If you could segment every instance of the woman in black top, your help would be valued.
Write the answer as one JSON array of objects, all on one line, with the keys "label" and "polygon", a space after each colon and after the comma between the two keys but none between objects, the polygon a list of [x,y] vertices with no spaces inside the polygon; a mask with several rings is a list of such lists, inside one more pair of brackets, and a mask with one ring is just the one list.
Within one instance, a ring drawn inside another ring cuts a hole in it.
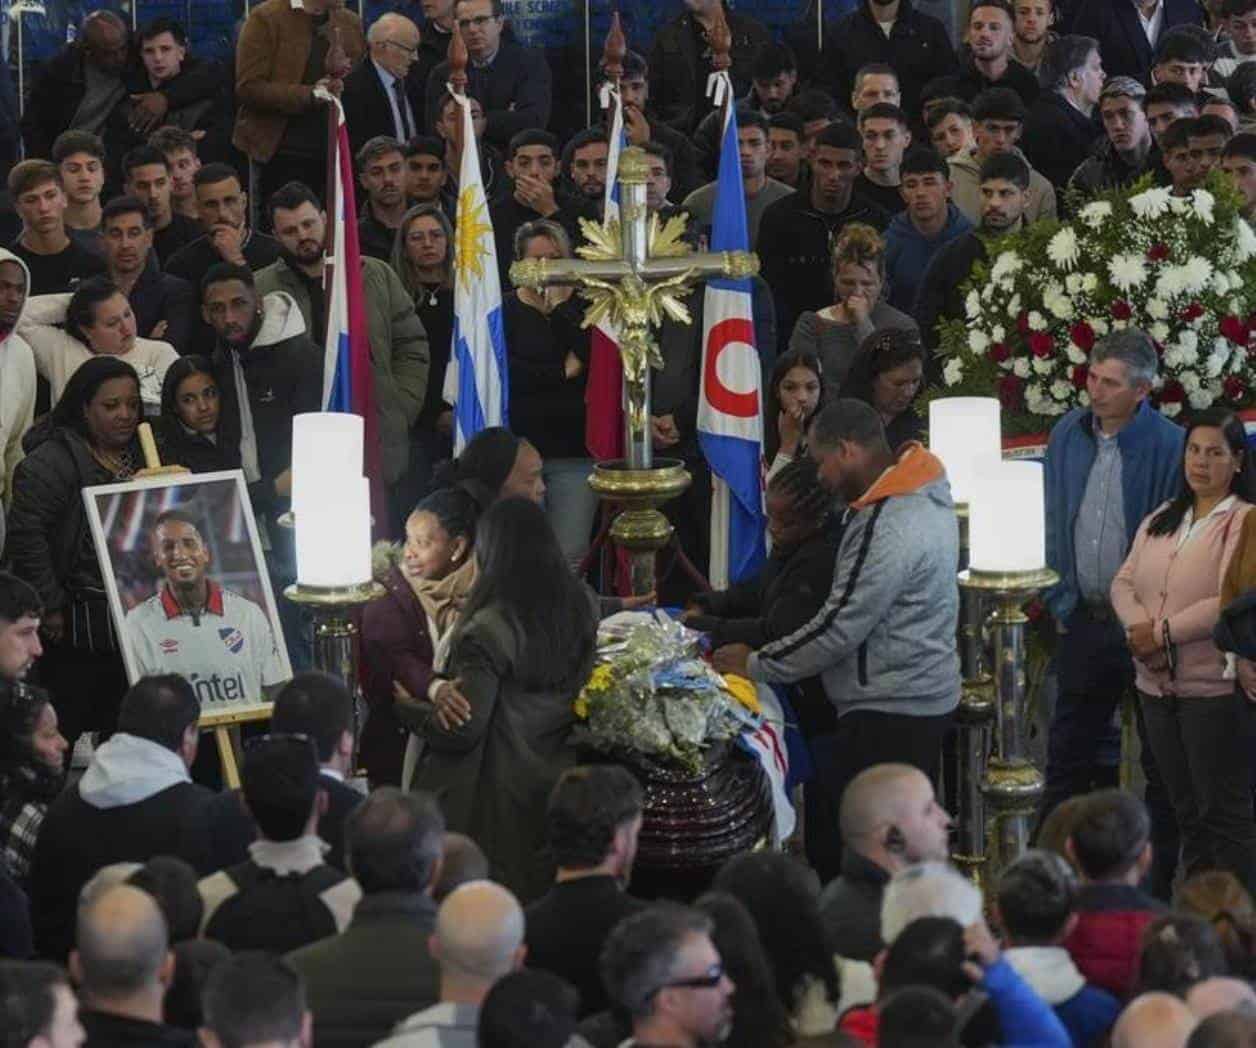
[{"label": "woman in black top", "polygon": [[164,465],[183,465],[196,474],[239,468],[239,458],[219,440],[220,392],[209,359],[199,355],[183,356],[169,368],[163,381],[160,416],[154,427],[161,460]]},{"label": "woman in black top", "polygon": [[889,447],[895,452],[904,442],[921,440],[925,429],[923,421],[915,411],[914,404],[922,388],[926,353],[918,331],[890,327],[870,335],[862,344],[841,391],[842,396],[860,399],[874,407],[882,418]]},{"label": "woman in black top", "polygon": [[52,413],[23,439],[27,454],[15,471],[7,550],[14,574],[33,585],[44,604],[41,631],[47,644],[40,665],[42,683],[51,691],[63,734],[71,746],[83,731],[112,731],[127,682],[109,612],[106,593],[81,493],[83,488],[129,479],[143,462],[135,431],[142,416],[139,379],[133,367],[116,357],[101,355],[84,362],[68,381]]},{"label": "woman in black top", "polygon": [[452,410],[442,397],[445,372],[451,355],[454,321],[452,266],[453,227],[437,203],[424,203],[411,208],[403,218],[394,244],[392,264],[403,284],[413,297],[417,313],[427,334],[430,355],[429,378],[423,406],[413,429],[411,471],[417,499],[430,492],[432,472],[436,463],[452,456]]},{"label": "woman in black top", "polygon": [[[588,548],[598,502],[587,482],[593,466],[585,441],[585,386],[591,335],[581,327],[582,307],[570,287],[543,289],[518,288],[503,300],[503,317],[509,364],[509,423],[512,431],[535,446],[543,460],[547,510],[560,545],[570,563],[578,563]],[[571,254],[568,238],[561,226],[546,219],[523,224],[515,235],[515,258],[566,258]]]}]

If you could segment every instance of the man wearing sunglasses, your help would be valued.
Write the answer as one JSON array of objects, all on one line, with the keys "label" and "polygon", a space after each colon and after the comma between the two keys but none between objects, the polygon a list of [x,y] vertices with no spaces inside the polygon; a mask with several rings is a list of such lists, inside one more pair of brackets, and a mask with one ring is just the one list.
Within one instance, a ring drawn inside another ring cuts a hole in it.
[{"label": "man wearing sunglasses", "polygon": [[[550,120],[552,92],[551,72],[542,52],[524,47],[510,34],[504,34],[505,22],[502,0],[458,0],[455,6],[455,21],[465,42],[469,55],[467,94],[483,102],[487,122],[484,138],[503,150],[517,132],[531,128],[546,128]],[[441,102],[447,93],[448,62],[443,62],[432,70],[426,88],[427,127],[435,127]]]},{"label": "man wearing sunglasses", "polygon": [[368,56],[346,77],[341,98],[344,108],[351,149],[355,156],[367,141],[379,135],[404,143],[422,131],[423,98],[408,75],[419,53],[420,30],[411,20],[400,14],[386,13],[372,23],[367,33]]},{"label": "man wearing sunglasses", "polygon": [[632,1037],[620,1048],[699,1048],[722,1043],[732,1030],[734,984],[724,970],[721,958],[711,939],[712,925],[707,915],[676,903],[659,903],[622,921],[611,934],[601,954],[600,969],[609,997],[632,1017]]}]

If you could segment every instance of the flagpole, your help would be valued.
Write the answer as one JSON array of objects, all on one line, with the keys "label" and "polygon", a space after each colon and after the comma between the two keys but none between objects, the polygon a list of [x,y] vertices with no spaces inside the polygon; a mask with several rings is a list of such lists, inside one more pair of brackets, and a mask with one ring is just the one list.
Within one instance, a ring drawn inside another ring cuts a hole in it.
[{"label": "flagpole", "polygon": [[[325,335],[332,322],[332,311],[334,304],[333,287],[335,276],[336,231],[338,224],[336,220],[340,203],[338,191],[339,137],[339,107],[334,102],[327,105],[327,162],[326,169],[325,214],[329,217],[325,224],[324,261],[324,321],[323,328]],[[346,221],[355,220],[355,216],[346,216]]]}]

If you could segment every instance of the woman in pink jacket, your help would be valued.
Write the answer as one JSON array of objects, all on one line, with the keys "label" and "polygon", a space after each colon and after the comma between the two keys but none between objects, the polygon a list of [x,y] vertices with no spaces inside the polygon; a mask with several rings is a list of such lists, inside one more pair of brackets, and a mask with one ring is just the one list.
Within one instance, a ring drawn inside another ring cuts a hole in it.
[{"label": "woman in pink jacket", "polygon": [[1251,710],[1237,694],[1231,670],[1210,636],[1218,617],[1220,584],[1256,495],[1256,475],[1249,457],[1243,423],[1227,410],[1213,409],[1196,415],[1187,429],[1180,494],[1144,519],[1111,589],[1113,607],[1124,625],[1136,668],[1136,681],[1149,745],[1166,784],[1180,829],[1186,876],[1210,867],[1230,870],[1250,888],[1256,887],[1256,822],[1253,818],[1251,783]]}]

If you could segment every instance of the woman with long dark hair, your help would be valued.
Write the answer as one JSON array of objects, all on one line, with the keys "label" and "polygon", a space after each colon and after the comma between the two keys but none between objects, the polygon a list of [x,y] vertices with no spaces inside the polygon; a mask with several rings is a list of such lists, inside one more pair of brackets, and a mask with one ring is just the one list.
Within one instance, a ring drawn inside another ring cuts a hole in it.
[{"label": "woman with long dark hair", "polygon": [[44,605],[41,628],[48,649],[40,665],[43,684],[51,691],[64,734],[71,745],[83,731],[112,731],[127,683],[108,607],[106,593],[81,494],[84,488],[129,479],[144,462],[135,436],[142,412],[139,377],[129,363],[103,354],[85,362],[70,377],[50,416],[29,431],[24,442],[28,454],[16,469],[7,548],[14,574],[33,585]]},{"label": "woman with long dark hair", "polygon": [[219,425],[221,417],[221,395],[210,361],[204,356],[190,355],[179,358],[167,371],[162,387],[160,416],[153,427],[163,465],[181,465],[196,473],[221,471],[240,467],[238,457],[219,440]]},{"label": "woman with long dark hair", "polygon": [[841,390],[841,395],[862,400],[872,406],[881,415],[890,449],[895,452],[904,442],[922,439],[924,432],[924,423],[915,410],[914,404],[923,386],[926,351],[917,330],[902,328],[889,328],[869,336],[862,344]]},{"label": "woman with long dark hair", "polygon": [[1212,408],[1195,416],[1187,427],[1179,494],[1150,514],[1140,525],[1129,553],[1111,586],[1113,608],[1124,626],[1136,669],[1136,683],[1152,754],[1166,784],[1181,834],[1183,864],[1187,876],[1208,868],[1228,869],[1251,890],[1256,886],[1256,822],[1253,818],[1251,783],[1252,711],[1235,687],[1232,671],[1211,636],[1219,615],[1221,581],[1238,544],[1256,489],[1256,478],[1242,420],[1225,408]]},{"label": "woman with long dark hair", "polygon": [[769,382],[765,399],[763,455],[769,480],[786,465],[805,454],[805,436],[808,425],[823,404],[825,391],[822,366],[819,356],[812,351],[791,349],[778,358]]},{"label": "woman with long dark hair", "polygon": [[458,681],[470,711],[454,725],[435,714],[419,729],[425,744],[413,785],[440,796],[449,830],[467,833],[480,843],[490,861],[493,876],[526,901],[539,897],[548,887],[553,871],[542,853],[545,801],[560,772],[577,758],[567,739],[574,724],[572,703],[592,671],[597,615],[596,601],[569,568],[542,507],[522,498],[506,498],[493,504],[477,523],[475,552],[479,575],[452,635],[447,678]]},{"label": "woman with long dark hair", "polygon": [[19,681],[0,679],[0,868],[20,884],[25,884],[29,873],[35,842],[47,808],[64,786],[68,743],[58,730],[57,714],[46,691]]}]

